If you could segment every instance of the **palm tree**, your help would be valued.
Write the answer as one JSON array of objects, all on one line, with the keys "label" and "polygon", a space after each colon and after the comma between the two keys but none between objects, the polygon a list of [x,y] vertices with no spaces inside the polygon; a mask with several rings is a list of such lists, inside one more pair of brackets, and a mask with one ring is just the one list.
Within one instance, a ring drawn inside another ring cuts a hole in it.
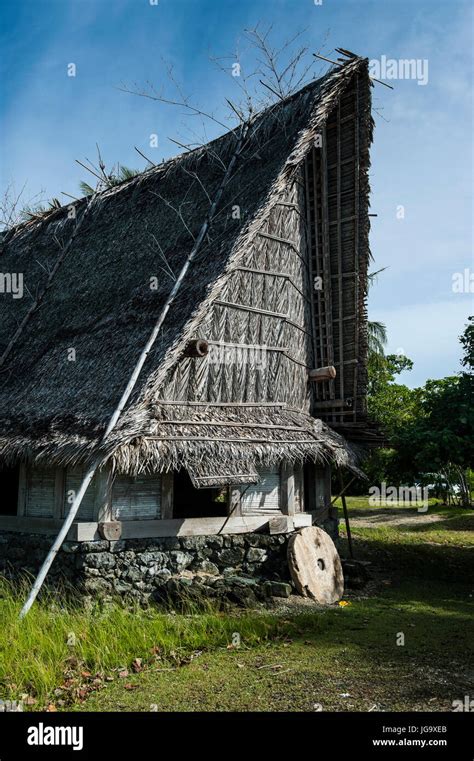
[{"label": "palm tree", "polygon": [[[384,348],[388,342],[386,325],[379,321],[371,321],[369,320],[367,324],[368,330],[368,357],[369,363],[377,364],[384,355]],[[369,287],[375,283],[378,275],[386,269],[385,267],[377,271],[368,274],[368,281]]]}]

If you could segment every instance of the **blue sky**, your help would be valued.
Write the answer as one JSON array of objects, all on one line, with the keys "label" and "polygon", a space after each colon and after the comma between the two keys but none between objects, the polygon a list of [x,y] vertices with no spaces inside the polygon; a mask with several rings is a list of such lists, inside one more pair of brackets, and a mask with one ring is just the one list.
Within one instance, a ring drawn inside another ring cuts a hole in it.
[{"label": "blue sky", "polygon": [[[319,49],[326,36],[325,53],[330,57],[337,45],[374,59],[427,59],[429,80],[423,87],[413,79],[393,80],[394,92],[378,84],[373,91],[376,125],[371,171],[373,226],[370,241],[376,269],[387,267],[372,290],[369,304],[370,318],[387,324],[389,338],[387,352],[403,352],[415,362],[413,371],[401,377],[410,386],[458,371],[460,351],[458,337],[474,308],[472,292],[453,293],[452,274],[474,269],[472,254],[472,2],[461,0],[323,0],[320,6],[312,0],[161,0],[154,6],[147,0],[2,0],[0,37],[1,139],[0,167],[2,188],[13,181],[18,189],[26,182],[25,199],[40,192],[66,200],[61,191],[77,195],[80,179],[91,179],[73,160],[95,157],[97,141],[108,166],[116,161],[138,168],[146,166],[134,149],[135,144],[155,161],[178,152],[167,136],[191,141],[180,111],[119,91],[120,83],[144,85],[149,80],[158,87],[166,81],[162,58],[173,64],[176,77],[204,110],[213,110],[218,118],[225,113],[224,98],[234,92],[233,81],[208,59],[232,54],[246,27],[273,24],[272,40],[277,44],[305,28],[303,38],[311,50]],[[241,62],[244,70],[253,68],[252,54],[241,42]],[[159,148],[150,149],[149,135],[158,134]],[[197,119],[192,123],[199,138],[203,138],[203,127]],[[76,77],[67,77],[67,64],[76,64]],[[215,137],[216,125],[206,124],[206,136]],[[399,207],[404,206],[404,219],[396,216]]]}]

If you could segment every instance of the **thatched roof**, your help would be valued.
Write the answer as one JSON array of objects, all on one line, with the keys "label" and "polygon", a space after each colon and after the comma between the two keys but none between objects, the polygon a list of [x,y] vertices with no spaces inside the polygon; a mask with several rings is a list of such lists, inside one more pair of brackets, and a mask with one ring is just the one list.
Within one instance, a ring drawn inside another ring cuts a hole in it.
[{"label": "thatched roof", "polygon": [[[97,453],[100,439],[173,283],[169,271],[179,273],[222,178],[222,168],[235,150],[236,132],[230,132],[206,146],[180,156],[100,194],[89,207],[86,198],[75,204],[79,226],[70,217],[68,206],[52,213],[47,219],[22,225],[5,235],[0,255],[0,272],[24,272],[25,298],[0,295],[0,355],[42,290],[52,269],[61,261],[38,308],[33,311],[0,372],[0,460],[12,463],[21,459],[65,465],[85,460]],[[224,193],[212,229],[166,319],[164,330],[151,352],[121,423],[101,451],[123,469],[168,468],[194,461],[196,474],[204,458],[218,456],[230,465],[232,456],[254,461],[332,457],[345,464],[352,462],[352,453],[343,440],[304,413],[275,406],[265,411],[243,407],[207,410],[206,417],[217,425],[198,426],[200,409],[173,409],[173,420],[179,414],[191,422],[180,428],[163,420],[170,412],[147,403],[179,358],[212,300],[218,296],[230,266],[249,245],[269,211],[272,199],[285,191],[336,101],[357,71],[369,83],[366,60],[354,59],[256,117],[232,179]],[[242,217],[235,220],[230,212],[238,203]],[[159,279],[157,289],[150,289],[151,277]],[[243,427],[268,423],[277,428]],[[75,349],[75,361],[69,361],[68,349]],[[188,440],[187,444],[169,438],[174,435]]]}]

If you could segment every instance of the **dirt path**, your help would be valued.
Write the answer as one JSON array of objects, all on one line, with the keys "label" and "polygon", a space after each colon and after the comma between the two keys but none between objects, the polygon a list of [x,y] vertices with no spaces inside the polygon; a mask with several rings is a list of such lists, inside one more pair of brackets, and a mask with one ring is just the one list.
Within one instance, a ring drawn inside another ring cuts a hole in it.
[{"label": "dirt path", "polygon": [[371,508],[371,509],[356,511],[351,511],[350,520],[351,525],[355,527],[376,527],[382,525],[386,526],[409,525],[421,525],[432,524],[446,520],[446,515],[433,514],[418,512],[412,508],[389,508],[377,509]]}]

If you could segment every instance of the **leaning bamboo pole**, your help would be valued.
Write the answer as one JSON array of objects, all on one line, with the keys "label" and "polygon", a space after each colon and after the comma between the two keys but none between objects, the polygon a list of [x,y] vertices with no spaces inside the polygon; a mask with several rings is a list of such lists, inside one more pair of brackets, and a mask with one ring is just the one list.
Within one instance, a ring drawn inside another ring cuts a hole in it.
[{"label": "leaning bamboo pole", "polygon": [[[212,202],[193,247],[185,262],[156,322],[117,406],[111,417],[100,444],[105,442],[117,423],[132,393],[145,362],[158,336],[162,326],[189,269],[197,255],[208,231],[224,191],[230,180],[237,160],[247,137],[250,124],[250,120],[241,124],[235,150],[230,160],[221,183]],[[44,562],[32,587],[29,595],[20,613],[20,620],[27,614],[36,598],[51,566],[69,531],[88,488],[103,460],[99,455],[93,461],[86,473],[69,511],[57,536]]]}]

